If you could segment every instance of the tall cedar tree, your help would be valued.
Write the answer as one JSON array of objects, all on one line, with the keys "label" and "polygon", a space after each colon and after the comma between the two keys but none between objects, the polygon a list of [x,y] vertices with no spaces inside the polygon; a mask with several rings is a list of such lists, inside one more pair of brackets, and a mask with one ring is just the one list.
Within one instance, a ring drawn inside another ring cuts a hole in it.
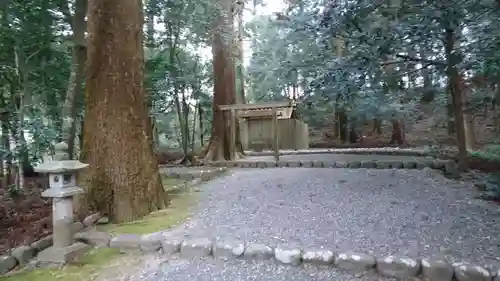
[{"label": "tall cedar tree", "polygon": [[[213,109],[214,115],[212,123],[212,136],[205,159],[210,161],[213,160],[230,159],[231,152],[229,148],[230,134],[228,112],[221,111],[218,107],[221,105],[235,104],[236,100],[235,69],[233,50],[234,41],[232,8],[233,2],[230,0],[218,0],[218,14],[214,24],[212,51],[213,57],[214,88]],[[236,142],[237,152],[242,153],[239,143],[239,128],[237,128],[237,138]]]},{"label": "tall cedar tree", "polygon": [[142,1],[134,0],[88,0],[88,42],[85,102],[85,110],[83,153],[83,161],[90,164],[89,170],[85,173],[83,181],[87,191],[82,207],[86,207],[107,214],[114,222],[120,222],[134,220],[166,206],[167,198],[161,184],[157,161],[154,153],[150,122],[148,116],[147,100],[143,84],[143,65],[144,61],[143,44],[143,16]]}]

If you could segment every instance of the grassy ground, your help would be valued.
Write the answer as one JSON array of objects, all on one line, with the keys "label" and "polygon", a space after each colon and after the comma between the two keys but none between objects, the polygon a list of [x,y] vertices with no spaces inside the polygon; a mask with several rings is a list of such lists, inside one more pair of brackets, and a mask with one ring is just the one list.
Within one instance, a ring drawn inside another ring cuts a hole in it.
[{"label": "grassy ground", "polygon": [[[121,233],[144,234],[159,231],[170,228],[184,221],[189,216],[189,209],[195,201],[195,192],[190,188],[186,188],[186,182],[175,179],[170,179],[163,178],[163,185],[172,198],[171,205],[167,208],[149,215],[138,221],[116,225],[112,224],[98,227],[100,231],[107,231],[116,234]],[[75,262],[61,269],[47,268],[43,268],[30,271],[21,271],[6,277],[0,277],[0,281],[89,281],[94,280],[98,273],[112,261],[119,259],[122,254],[116,249],[101,248],[92,250]]]}]

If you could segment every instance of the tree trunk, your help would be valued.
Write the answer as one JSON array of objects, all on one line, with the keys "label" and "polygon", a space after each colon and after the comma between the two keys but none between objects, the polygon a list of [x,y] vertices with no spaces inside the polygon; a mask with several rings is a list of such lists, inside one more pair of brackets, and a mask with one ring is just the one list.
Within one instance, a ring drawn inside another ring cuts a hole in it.
[{"label": "tree trunk", "polygon": [[455,123],[456,123],[454,119],[456,114],[454,111],[454,105],[452,100],[451,93],[450,94],[448,97],[447,108],[446,106],[447,112],[447,120],[448,118],[447,127],[448,135],[451,136],[455,134],[456,132],[456,127]]},{"label": "tree trunk", "polygon": [[339,138],[339,130],[340,132],[339,125],[339,119],[338,112],[335,108],[333,115],[333,139],[335,139],[335,140]]},{"label": "tree trunk", "polygon": [[185,157],[189,156],[188,155],[189,149],[189,142],[190,136],[189,138],[190,133],[189,128],[189,104],[188,106],[186,99],[185,92],[183,89],[182,94],[182,111],[181,109],[182,115],[181,115],[183,121],[181,125],[182,139],[182,147]]},{"label": "tree trunk", "polygon": [[349,135],[349,142],[352,143],[357,143],[360,138],[356,130],[356,127],[354,122],[352,120],[350,124]]},{"label": "tree trunk", "polygon": [[190,136],[191,138],[190,143],[190,147],[191,151],[195,152],[195,148],[196,130],[197,122],[196,122],[198,118],[197,113],[198,111],[196,110],[197,108],[197,106],[195,106],[195,110],[193,111],[192,128],[192,131]]},{"label": "tree trunk", "polygon": [[[12,181],[12,177],[10,173],[10,167],[12,164],[12,154],[10,146],[9,137],[9,130],[10,132],[9,125],[10,113],[7,107],[7,103],[5,102],[5,98],[2,93],[0,96],[0,106],[3,110],[1,116],[1,138],[0,145],[3,151],[1,160],[2,162],[2,187],[6,188],[13,183]],[[5,160],[5,165],[3,164]]]},{"label": "tree trunk", "polygon": [[[226,159],[237,158],[230,149],[229,114],[224,112],[219,109],[220,105],[234,104],[236,100],[235,86],[234,63],[232,53],[233,32],[231,11],[232,5],[232,0],[218,0],[220,10],[214,24],[214,30],[212,50],[213,58],[214,88],[212,131],[212,135],[205,159],[207,161],[216,161]],[[236,135],[240,134],[237,130]]]},{"label": "tree trunk", "polygon": [[[423,88],[422,101],[428,103],[434,101],[435,96],[435,92],[433,88],[433,83],[430,70],[426,67],[422,68],[421,75],[423,78]],[[426,58],[426,54],[424,50],[422,50],[420,54],[421,58]]]},{"label": "tree trunk", "polygon": [[467,152],[465,130],[464,126],[463,105],[463,99],[461,75],[459,71],[458,66],[461,62],[460,54],[458,53],[459,48],[456,48],[459,43],[457,36],[457,28],[448,27],[445,31],[445,52],[447,64],[447,69],[446,69],[448,81],[448,86],[453,104],[456,134],[458,149],[459,170],[464,171],[467,169]]},{"label": "tree trunk", "polygon": [[244,9],[245,1],[236,1],[235,5],[235,9],[237,17],[237,23],[238,27],[237,32],[237,42],[236,42],[238,50],[237,51],[238,56],[236,66],[236,71],[238,78],[238,90],[236,98],[236,103],[242,104],[246,103],[244,86],[245,84],[244,69],[243,65],[244,57],[243,41],[244,33],[244,26],[243,13]]},{"label": "tree trunk", "polygon": [[17,106],[18,118],[13,128],[15,131],[11,133],[13,134],[16,146],[17,158],[18,162],[17,167],[16,187],[21,190],[24,189],[24,184],[25,180],[24,175],[24,168],[32,168],[29,160],[29,156],[27,148],[27,145],[24,133],[24,120],[26,113],[26,100],[30,101],[31,99],[28,87],[28,73],[26,57],[17,45],[14,51],[16,70],[21,88],[18,94],[12,84],[12,89],[11,93]]},{"label": "tree trunk", "polygon": [[203,149],[204,145],[204,134],[203,117],[204,119],[203,109],[201,103],[198,103],[199,128],[200,136],[200,145]]},{"label": "tree trunk", "polygon": [[389,144],[391,145],[395,144],[399,146],[402,146],[406,144],[405,135],[403,128],[398,120],[393,119],[391,122],[392,122],[392,127],[391,140]]},{"label": "tree trunk", "polygon": [[466,142],[466,147],[468,151],[471,151],[475,149],[476,143],[475,128],[474,121],[474,117],[472,113],[466,111],[465,113],[464,111],[464,127]]},{"label": "tree trunk", "polygon": [[373,118],[373,125],[372,132],[374,132],[378,135],[376,136],[381,136],[382,134],[382,122],[379,118],[375,118],[374,120]]},{"label": "tree trunk", "polygon": [[344,111],[343,109],[339,109],[338,112],[338,117],[339,137],[342,143],[347,143],[348,139],[348,120],[347,115]]},{"label": "tree trunk", "polygon": [[68,152],[70,159],[74,158],[75,147],[76,127],[77,101],[80,95],[82,95],[82,85],[84,77],[86,55],[85,22],[87,0],[76,0],[75,5],[75,12],[72,25],[73,39],[72,64],[65,100],[62,110],[62,141],[68,144]]},{"label": "tree trunk", "polygon": [[143,84],[143,71],[144,55],[142,42],[143,38],[143,19],[142,2],[134,0],[90,0],[88,10],[88,28],[89,32],[88,49],[88,58],[85,96],[84,149],[84,161],[91,165],[85,172],[83,182],[87,192],[83,202],[88,208],[109,216],[115,223],[134,220],[165,207],[168,199],[160,181],[157,160],[153,152],[153,143],[150,123],[148,118],[147,101]]}]

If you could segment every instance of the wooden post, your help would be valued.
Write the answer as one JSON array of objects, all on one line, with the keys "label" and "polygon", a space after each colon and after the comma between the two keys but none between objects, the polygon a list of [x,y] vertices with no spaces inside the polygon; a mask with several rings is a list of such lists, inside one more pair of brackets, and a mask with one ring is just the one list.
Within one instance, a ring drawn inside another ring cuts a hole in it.
[{"label": "wooden post", "polygon": [[236,113],[235,109],[231,109],[230,114],[230,145],[229,150],[230,148],[230,160],[235,160],[236,158]]},{"label": "wooden post", "polygon": [[273,148],[275,161],[278,162],[279,160],[279,148],[278,129],[277,109],[278,108],[274,107],[272,109],[272,121],[273,141]]}]

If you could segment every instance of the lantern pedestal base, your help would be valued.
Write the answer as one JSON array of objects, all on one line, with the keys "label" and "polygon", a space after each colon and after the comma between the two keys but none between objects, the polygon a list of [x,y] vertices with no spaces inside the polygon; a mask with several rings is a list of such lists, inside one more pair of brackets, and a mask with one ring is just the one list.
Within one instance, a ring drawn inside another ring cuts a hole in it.
[{"label": "lantern pedestal base", "polygon": [[53,246],[46,249],[42,251],[38,254],[37,259],[40,262],[45,263],[62,264],[66,264],[74,260],[78,257],[84,254],[90,250],[92,246],[82,243],[75,243],[71,245],[66,247],[57,247]]}]

